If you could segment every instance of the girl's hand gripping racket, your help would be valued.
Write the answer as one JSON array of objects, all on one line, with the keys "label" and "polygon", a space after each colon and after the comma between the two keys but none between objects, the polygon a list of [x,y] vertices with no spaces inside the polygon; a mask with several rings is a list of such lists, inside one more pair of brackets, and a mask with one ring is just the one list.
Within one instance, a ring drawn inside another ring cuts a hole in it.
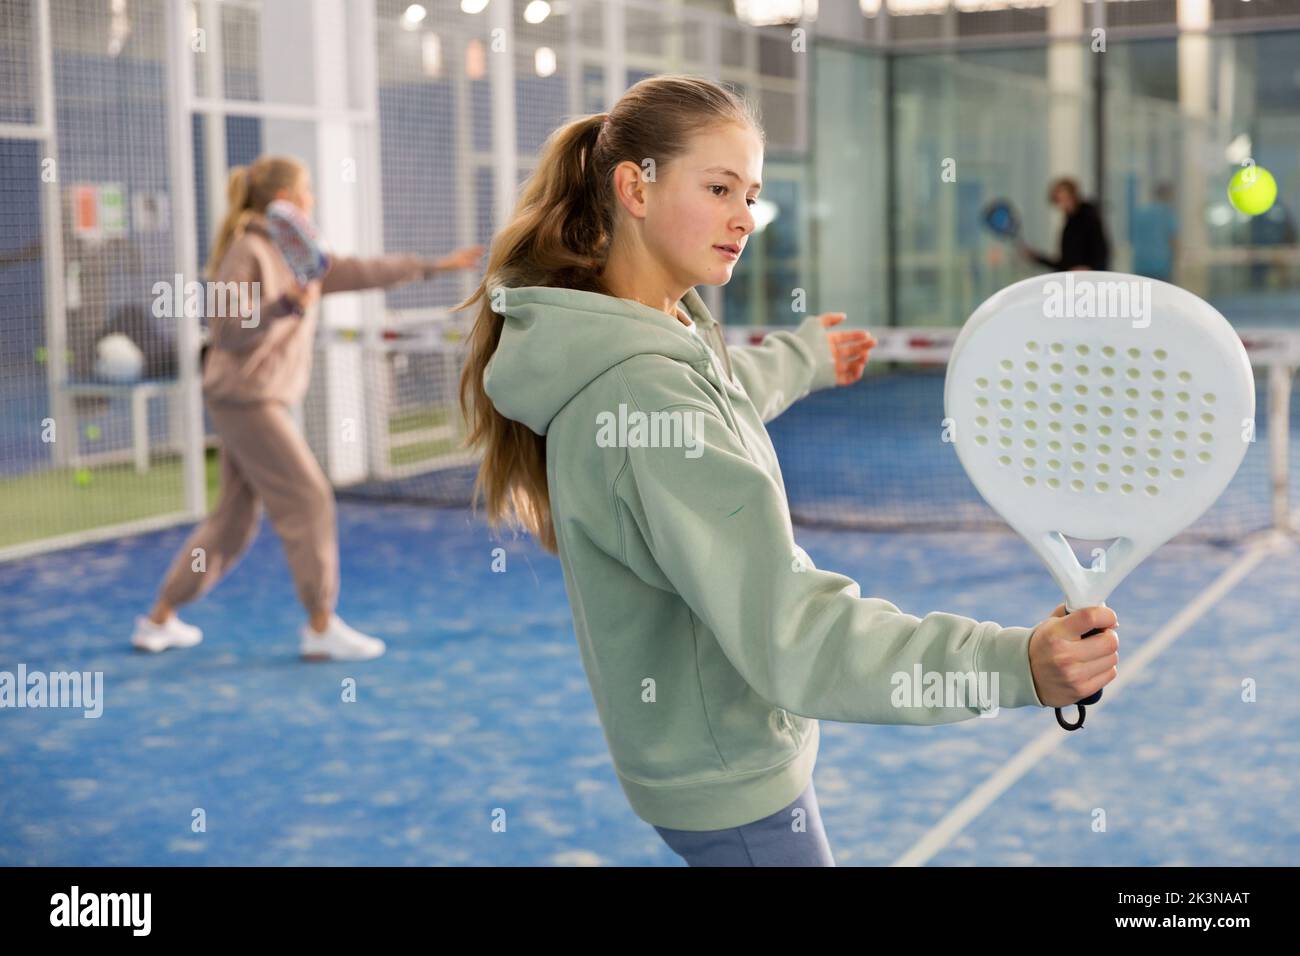
[{"label": "girl's hand gripping racket", "polygon": [[[1113,589],[1148,555],[1203,514],[1229,484],[1253,436],[1254,380],[1247,355],[1231,324],[1209,304],[1174,285],[1119,273],[1077,272],[1039,276],[1011,285],[988,299],[970,316],[953,346],[945,384],[945,406],[959,459],[981,496],[1035,549],[1066,596],[1066,611],[1103,604]],[[1080,565],[1066,537],[1113,543],[1087,568]],[[1057,721],[1068,731],[1083,726],[1086,705],[1100,700],[1101,691],[1078,703],[1078,722],[1069,725],[1056,708]]]}]

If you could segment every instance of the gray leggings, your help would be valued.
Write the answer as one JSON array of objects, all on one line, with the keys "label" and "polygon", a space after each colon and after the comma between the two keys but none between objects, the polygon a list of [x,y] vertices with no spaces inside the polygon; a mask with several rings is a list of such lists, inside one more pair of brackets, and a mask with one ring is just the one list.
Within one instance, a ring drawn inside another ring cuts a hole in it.
[{"label": "gray leggings", "polygon": [[786,807],[764,818],[739,827],[706,831],[690,831],[654,827],[665,842],[691,866],[835,866],[822,822],[812,780],[802,794]]}]

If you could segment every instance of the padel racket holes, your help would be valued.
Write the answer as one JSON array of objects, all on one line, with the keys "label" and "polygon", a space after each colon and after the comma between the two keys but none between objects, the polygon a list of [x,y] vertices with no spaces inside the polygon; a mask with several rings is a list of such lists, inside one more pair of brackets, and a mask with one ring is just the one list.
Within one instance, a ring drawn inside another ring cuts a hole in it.
[{"label": "padel racket holes", "polygon": [[975,437],[975,441],[978,445],[983,446],[987,446],[989,440],[987,436],[981,434]]},{"label": "padel racket holes", "polygon": [[1133,490],[1133,486],[1127,483],[1123,483],[1120,487],[1121,492],[1124,494],[1130,494]]},{"label": "padel racket holes", "polygon": [[1071,489],[1076,492],[1080,492],[1084,490],[1085,484],[1082,480],[1076,479],[1070,482]]},{"label": "padel racket holes", "polygon": [[1102,462],[1095,467],[1098,474],[1105,475],[1109,474],[1110,470],[1109,464]]},{"label": "padel racket holes", "polygon": [[1103,355],[1107,358],[1112,358],[1116,354],[1116,350],[1110,346],[1104,346],[1101,351]]},{"label": "padel racket holes", "polygon": [[1207,432],[1203,432],[1198,435],[1199,441],[1203,444],[1208,445],[1212,443],[1213,437],[1211,433]]},{"label": "padel racket holes", "polygon": [[1064,346],[1060,343],[1052,343],[1049,347],[1050,352],[1055,355],[1060,355],[1064,350]]},{"label": "padel racket holes", "polygon": [[1201,415],[1201,420],[1203,423],[1208,425],[1213,423],[1215,419],[1214,418],[1213,414],[1207,412]]},{"label": "padel racket holes", "polygon": [[1129,348],[1126,353],[1129,358],[1133,360],[1139,359],[1141,355],[1140,351],[1136,348]]},{"label": "padel racket holes", "polygon": [[1049,477],[1046,481],[1047,486],[1053,489],[1059,488],[1060,484],[1059,480],[1053,477]]},{"label": "padel racket holes", "polygon": [[1178,468],[1174,468],[1171,472],[1171,477],[1177,480],[1183,478],[1185,474],[1183,469]]},{"label": "padel racket holes", "polygon": [[1098,482],[1095,486],[1095,490],[1099,493],[1106,493],[1109,489],[1109,484],[1103,481],[1104,482]]},{"label": "padel racket holes", "polygon": [[1107,444],[1099,444],[1097,448],[1098,453],[1102,455],[1109,455],[1111,452],[1111,446]]},{"label": "padel racket holes", "polygon": [[1207,405],[1212,405],[1216,401],[1216,397],[1214,393],[1205,393],[1202,398],[1202,401]]},{"label": "padel racket holes", "polygon": [[1054,374],[1059,375],[1064,371],[1064,366],[1060,363],[1053,362],[1049,367],[1050,371]]},{"label": "padel racket holes", "polygon": [[1203,451],[1197,454],[1197,458],[1200,462],[1204,463],[1208,463],[1212,458],[1211,453],[1207,451]]},{"label": "padel racket holes", "polygon": [[1153,353],[1154,358],[1158,361],[1164,361],[1167,357],[1167,352],[1162,349],[1156,349]]},{"label": "padel racket holes", "polygon": [[1089,373],[1088,366],[1080,364],[1075,369],[1076,374],[1080,377],[1086,377]]},{"label": "padel racket holes", "polygon": [[1152,497],[1157,496],[1158,492],[1158,488],[1153,485],[1148,485],[1145,489],[1146,494]]},{"label": "padel racket holes", "polygon": [[1026,351],[1030,353],[1036,353],[1039,351],[1040,347],[1039,343],[1031,340],[1026,342],[1025,347]]},{"label": "padel racket holes", "polygon": [[1034,476],[1030,475],[1024,475],[1023,480],[1024,484],[1029,487],[1033,487],[1036,483]]},{"label": "padel racket holes", "polygon": [[1089,355],[1089,347],[1085,344],[1080,344],[1075,347],[1076,354],[1082,357]]},{"label": "padel racket holes", "polygon": [[981,377],[975,379],[975,384],[977,388],[982,389],[987,388],[988,384],[988,379]]}]

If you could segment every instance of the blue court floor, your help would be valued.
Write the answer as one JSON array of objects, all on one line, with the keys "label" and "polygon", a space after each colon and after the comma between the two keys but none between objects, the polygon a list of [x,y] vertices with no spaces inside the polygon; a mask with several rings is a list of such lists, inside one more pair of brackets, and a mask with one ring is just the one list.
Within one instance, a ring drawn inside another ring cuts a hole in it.
[{"label": "blue court floor", "polygon": [[[346,501],[340,503],[344,619],[390,642],[387,656],[364,664],[304,664],[297,659],[298,611],[279,544],[267,525],[234,574],[182,616],[206,630],[199,648],[145,657],[128,647],[133,615],[144,611],[186,529],[179,528],[0,565],[0,669],[104,671],[104,711],[98,720],[67,710],[0,710],[0,864],[162,865],[682,865],[629,807],[617,783],[580,663],[558,562],[525,539],[499,541],[469,511]],[[1254,571],[1127,687],[1090,711],[1087,727],[1039,763],[934,855],[934,865],[1293,864],[1300,858],[1300,810],[1293,796],[1300,773],[1300,649],[1292,625],[1300,615],[1300,547],[1292,546]],[[830,841],[840,865],[880,865],[897,859],[954,805],[1054,722],[1051,711],[1019,709],[955,725],[929,728],[826,724],[815,780]],[[1009,624],[1033,625],[1059,603],[1049,576],[1010,533],[890,534],[797,529],[798,540],[820,567],[844,572],[912,614],[942,609]],[[1247,545],[1170,544],[1146,562],[1110,599],[1121,618],[1121,668],[1149,636],[1236,560]],[[492,549],[506,548],[507,571],[492,572]],[[1257,702],[1241,702],[1241,683],[1257,683]],[[1107,831],[1093,832],[1096,808],[1106,811]],[[347,680],[355,679],[355,703],[341,700]],[[190,827],[197,809],[206,816],[206,832]],[[505,811],[505,832],[491,826],[497,809]]]}]

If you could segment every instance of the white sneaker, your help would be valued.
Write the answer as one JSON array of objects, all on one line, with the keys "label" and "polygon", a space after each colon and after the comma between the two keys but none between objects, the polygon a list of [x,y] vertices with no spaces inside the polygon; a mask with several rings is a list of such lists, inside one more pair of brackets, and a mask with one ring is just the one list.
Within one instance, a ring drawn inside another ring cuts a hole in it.
[{"label": "white sneaker", "polygon": [[156,653],[172,647],[193,647],[202,641],[202,633],[199,628],[181,621],[177,616],[173,615],[164,625],[158,625],[145,616],[136,617],[136,628],[131,643],[136,649]]},{"label": "white sneaker", "polygon": [[319,634],[307,623],[300,629],[302,657],[309,660],[346,660],[351,661],[372,659],[383,654],[387,646],[382,640],[360,633],[346,624],[336,614],[331,616],[327,629]]}]

